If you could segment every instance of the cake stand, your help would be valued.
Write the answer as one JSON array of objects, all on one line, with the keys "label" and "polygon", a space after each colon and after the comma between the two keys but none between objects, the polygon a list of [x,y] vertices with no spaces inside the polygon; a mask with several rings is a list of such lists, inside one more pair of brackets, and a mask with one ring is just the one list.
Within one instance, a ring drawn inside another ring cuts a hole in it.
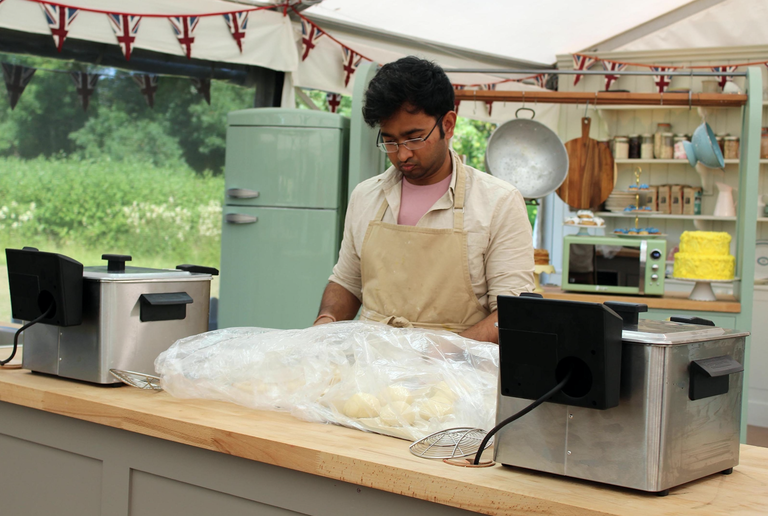
[{"label": "cake stand", "polygon": [[600,225],[593,225],[573,224],[563,223],[563,227],[578,228],[579,232],[572,236],[591,236],[587,229],[606,229],[606,224]]},{"label": "cake stand", "polygon": [[535,265],[534,269],[534,273],[535,285],[534,292],[539,293],[545,292],[540,285],[540,274],[544,273],[551,274],[556,272],[554,266],[549,264],[547,265]]},{"label": "cake stand", "polygon": [[673,278],[676,280],[687,282],[695,282],[694,286],[688,299],[699,301],[715,301],[717,300],[711,285],[713,283],[732,283],[740,278],[733,277],[735,278],[724,280],[696,279],[680,278]]}]

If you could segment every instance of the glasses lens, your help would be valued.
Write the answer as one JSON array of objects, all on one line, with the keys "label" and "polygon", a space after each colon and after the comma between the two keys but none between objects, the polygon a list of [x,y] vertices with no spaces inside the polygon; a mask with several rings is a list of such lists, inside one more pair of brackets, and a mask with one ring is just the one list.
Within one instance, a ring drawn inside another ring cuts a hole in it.
[{"label": "glasses lens", "polygon": [[382,142],[378,144],[379,149],[383,152],[388,153],[396,153],[398,149],[398,144],[393,142]]},{"label": "glasses lens", "polygon": [[418,139],[407,140],[401,144],[405,146],[409,150],[417,150],[422,148],[426,146],[426,140],[420,138]]}]

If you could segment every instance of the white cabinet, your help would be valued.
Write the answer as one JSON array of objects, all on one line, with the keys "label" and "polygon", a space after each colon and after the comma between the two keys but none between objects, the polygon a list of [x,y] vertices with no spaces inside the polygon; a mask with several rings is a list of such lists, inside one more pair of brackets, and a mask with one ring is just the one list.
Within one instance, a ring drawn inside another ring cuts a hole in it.
[{"label": "white cabinet", "polygon": [[750,338],[749,375],[749,387],[748,424],[763,427],[768,427],[768,320],[765,316],[768,312],[768,286],[756,285],[754,289],[752,333]]}]

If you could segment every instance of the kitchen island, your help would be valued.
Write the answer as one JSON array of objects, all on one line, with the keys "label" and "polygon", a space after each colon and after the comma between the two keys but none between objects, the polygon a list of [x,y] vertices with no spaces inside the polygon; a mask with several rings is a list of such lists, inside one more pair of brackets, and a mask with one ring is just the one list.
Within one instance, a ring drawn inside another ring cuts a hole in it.
[{"label": "kitchen island", "polygon": [[496,465],[490,468],[467,469],[418,458],[409,454],[407,441],[335,426],[302,421],[284,413],[257,411],[225,402],[176,399],[164,392],[146,391],[124,386],[98,386],[16,370],[0,369],[0,485],[4,515],[60,514],[137,516],[141,515],[252,514],[282,515],[293,514],[342,515],[469,514],[514,515],[531,514],[600,515],[768,514],[768,449],[742,445],[740,463],[731,476],[715,475],[673,489],[667,497]]}]

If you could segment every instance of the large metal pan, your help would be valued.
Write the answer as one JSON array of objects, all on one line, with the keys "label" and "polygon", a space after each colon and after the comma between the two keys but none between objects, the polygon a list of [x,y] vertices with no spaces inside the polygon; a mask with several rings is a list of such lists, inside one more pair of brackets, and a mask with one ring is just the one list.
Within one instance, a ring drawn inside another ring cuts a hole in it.
[{"label": "large metal pan", "polygon": [[[486,168],[489,173],[514,185],[526,199],[536,199],[544,197],[556,190],[566,178],[569,166],[568,156],[564,145],[555,132],[538,122],[532,119],[517,118],[501,124],[491,135],[488,142],[485,157]],[[521,110],[531,111],[534,117],[536,112],[529,108],[519,108],[516,112],[516,118]]]}]

